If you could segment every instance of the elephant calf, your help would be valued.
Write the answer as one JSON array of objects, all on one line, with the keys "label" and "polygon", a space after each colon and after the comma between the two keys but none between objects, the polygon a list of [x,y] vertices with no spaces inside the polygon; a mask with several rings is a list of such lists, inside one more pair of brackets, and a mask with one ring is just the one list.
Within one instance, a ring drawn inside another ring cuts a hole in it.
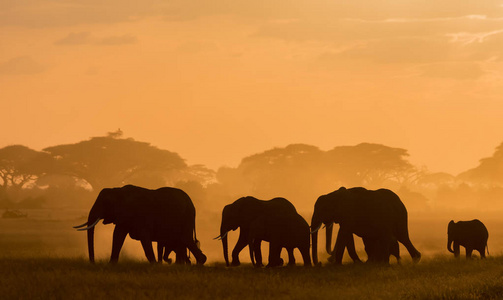
[{"label": "elephant calf", "polygon": [[175,247],[174,245],[168,244],[167,245],[159,242],[157,243],[158,257],[158,263],[162,263],[163,260],[169,263],[170,264],[172,263],[172,259],[168,258],[171,252],[175,252],[176,256],[176,261],[174,261],[178,264],[186,264],[190,265],[192,263],[191,262],[187,254],[187,248],[186,248],[182,246]]},{"label": "elephant calf", "polygon": [[382,253],[381,249],[384,249],[381,245],[382,241],[374,239],[368,238],[364,238],[363,241],[364,245],[368,258],[367,262],[380,263],[384,262],[389,264],[389,256],[395,256],[398,264],[400,264],[400,251],[398,242],[396,239],[392,239],[389,243],[389,247],[384,247],[384,248],[390,250]]},{"label": "elephant calf", "polygon": [[280,266],[284,263],[280,256],[282,248],[286,248],[289,255],[289,265],[295,265],[295,259],[293,256],[293,249],[298,248],[303,258],[304,266],[311,266],[310,247],[310,227],[303,217],[298,214],[290,215],[281,215],[265,214],[251,223],[249,234],[249,242],[250,256],[255,267],[254,255],[254,251],[259,251],[260,243],[262,240],[269,241],[270,245],[269,254],[269,262],[267,267],[273,267]]},{"label": "elephant calf", "polygon": [[[477,250],[480,254],[481,258],[485,258],[485,250],[487,246],[488,235],[488,231],[484,224],[479,219],[475,219],[470,221],[463,221],[455,222],[451,220],[448,225],[448,242],[447,247],[449,252],[454,253],[455,258],[459,257],[460,251],[460,246],[465,247],[466,253],[466,258],[470,259],[473,250]],[[454,246],[454,251],[451,247],[452,243]]]}]

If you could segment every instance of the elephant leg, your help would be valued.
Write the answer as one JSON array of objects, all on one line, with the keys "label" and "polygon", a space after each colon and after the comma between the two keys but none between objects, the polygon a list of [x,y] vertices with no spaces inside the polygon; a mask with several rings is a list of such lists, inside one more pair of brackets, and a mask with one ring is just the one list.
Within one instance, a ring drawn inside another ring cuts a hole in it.
[{"label": "elephant leg", "polygon": [[301,253],[303,259],[304,265],[305,267],[309,267],[312,266],[311,261],[310,250],[310,246],[308,243],[308,245],[304,247],[300,247],[298,248]]},{"label": "elephant leg", "polygon": [[329,259],[330,262],[333,262],[337,264],[342,264],[342,260],[344,252],[344,251],[352,237],[352,232],[347,231],[340,228],[337,237],[334,251]]},{"label": "elephant leg", "polygon": [[364,238],[365,249],[367,253],[368,257],[367,262],[374,263],[389,263],[390,249],[390,239],[383,236],[375,238]]},{"label": "elephant leg", "polygon": [[196,259],[197,264],[202,265],[206,262],[207,258],[197,246],[195,242],[194,241],[190,241],[187,247],[192,254],[193,254]]},{"label": "elephant leg", "polygon": [[113,233],[112,251],[110,261],[110,263],[116,263],[118,262],[119,254],[123,245],[125,239],[128,233],[126,230],[119,226],[116,226]]},{"label": "elephant leg", "polygon": [[261,246],[262,240],[258,239],[257,238],[254,242],[253,246],[255,261],[255,266],[258,267],[263,267],[263,262],[261,250]]},{"label": "elephant leg", "polygon": [[240,265],[239,254],[248,244],[248,232],[242,230],[239,237],[237,242],[232,252],[232,259],[231,266],[238,266]]},{"label": "elephant leg", "polygon": [[485,252],[485,248],[486,248],[484,244],[483,246],[482,246],[477,249],[480,254],[481,259],[485,259],[486,257]]},{"label": "elephant leg", "polygon": [[287,251],[289,259],[288,265],[291,266],[295,266],[296,264],[296,262],[294,254],[294,248],[287,248]]},{"label": "elephant leg", "polygon": [[148,260],[150,263],[154,263],[156,261],[154,252],[153,251],[152,242],[148,240],[142,239],[141,242],[143,248],[146,256]]},{"label": "elephant leg", "polygon": [[459,243],[455,241],[453,244],[454,255],[456,259],[457,258],[458,258],[460,254],[460,247]]},{"label": "elephant leg", "polygon": [[165,247],[165,250],[163,256],[163,260],[167,262],[169,264],[171,264],[172,263],[172,259],[169,258],[170,253],[171,255],[172,250],[167,247]]},{"label": "elephant leg", "polygon": [[271,267],[282,266],[281,252],[282,248],[279,244],[274,242],[270,242],[269,257],[269,262],[267,266],[267,267]]},{"label": "elephant leg", "polygon": [[399,244],[397,240],[394,240],[392,243],[390,250],[390,255],[396,256],[395,257],[396,259],[398,264],[400,264],[400,259],[401,259],[400,255],[400,251]]},{"label": "elephant leg", "polygon": [[421,253],[415,248],[410,240],[408,234],[404,234],[404,236],[400,238],[398,238],[398,241],[404,245],[409,253],[414,262],[416,262],[420,261],[421,257]]},{"label": "elephant leg", "polygon": [[187,251],[185,247],[180,246],[176,248],[175,249],[176,260],[175,263],[178,264],[190,264],[190,260],[187,255]]},{"label": "elephant leg", "polygon": [[348,236],[348,241],[347,248],[349,256],[350,256],[354,263],[360,263],[362,262],[358,256],[356,252],[353,233],[349,238]]},{"label": "elephant leg", "polygon": [[389,259],[391,251],[390,251],[393,246],[395,241],[396,241],[393,237],[389,236],[388,237],[384,236],[379,239],[378,244],[378,254],[379,256],[378,261],[381,263],[389,264]]},{"label": "elephant leg", "polygon": [[157,246],[158,262],[161,263],[162,263],[163,259],[163,254],[164,248],[160,242],[157,242]]},{"label": "elephant leg", "polygon": [[465,248],[466,252],[466,259],[470,259],[473,257],[471,257],[473,250],[471,247],[467,247]]},{"label": "elephant leg", "polygon": [[362,238],[364,244],[365,250],[365,251],[367,254],[367,262],[370,262],[375,261],[375,255],[374,257],[375,251],[376,250],[372,247],[374,246],[372,240],[368,238]]}]

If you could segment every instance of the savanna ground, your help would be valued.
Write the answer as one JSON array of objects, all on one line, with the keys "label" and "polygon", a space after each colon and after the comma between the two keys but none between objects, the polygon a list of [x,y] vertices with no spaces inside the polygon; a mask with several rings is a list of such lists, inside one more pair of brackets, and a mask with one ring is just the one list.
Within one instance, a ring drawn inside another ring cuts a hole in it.
[{"label": "savanna ground", "polygon": [[[424,255],[420,263],[414,265],[402,247],[403,265],[393,263],[389,266],[354,265],[348,261],[342,266],[333,266],[326,264],[322,267],[305,268],[301,267],[288,267],[272,269],[254,269],[246,262],[248,254],[246,247],[241,256],[244,264],[237,268],[225,268],[220,243],[211,239],[218,233],[218,225],[198,220],[198,236],[209,259],[205,266],[150,265],[146,261],[138,242],[128,239],[117,266],[106,264],[111,248],[111,233],[113,226],[104,226],[100,224],[96,231],[97,264],[91,265],[87,259],[86,233],[76,231],[71,227],[83,222],[86,211],[76,210],[33,210],[28,212],[28,218],[12,219],[0,219],[0,299],[86,299],[90,297],[104,299],[316,299],[503,299],[503,222],[496,216],[482,219],[490,231],[489,244],[490,256],[487,260],[474,259],[468,262],[463,258],[456,260],[446,250],[446,227],[449,220],[438,216],[410,216],[410,232],[413,243]],[[323,237],[319,246],[321,261],[326,261],[323,244]],[[357,248],[362,249],[362,245],[358,240]],[[238,233],[232,233],[233,240],[237,237]],[[266,253],[267,242],[262,246]],[[360,251],[360,257],[365,258],[364,253]],[[297,262],[301,263],[300,254]]]}]

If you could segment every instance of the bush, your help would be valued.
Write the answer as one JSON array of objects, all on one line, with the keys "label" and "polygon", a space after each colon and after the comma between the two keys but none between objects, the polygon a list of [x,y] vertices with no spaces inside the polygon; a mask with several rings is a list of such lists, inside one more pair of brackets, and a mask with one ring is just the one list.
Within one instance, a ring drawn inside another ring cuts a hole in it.
[{"label": "bush", "polygon": [[2,215],[2,218],[26,218],[27,216],[27,214],[22,212],[19,210],[11,210],[7,209]]}]

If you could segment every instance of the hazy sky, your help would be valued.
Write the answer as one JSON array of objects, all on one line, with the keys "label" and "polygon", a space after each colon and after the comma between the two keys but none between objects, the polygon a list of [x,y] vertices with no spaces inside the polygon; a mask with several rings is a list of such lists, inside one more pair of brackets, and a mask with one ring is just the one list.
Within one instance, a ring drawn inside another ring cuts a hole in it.
[{"label": "hazy sky", "polygon": [[476,166],[480,158],[489,156],[502,141],[503,91],[503,0],[386,0],[281,0],[256,1],[246,0],[73,0],[59,1],[37,0],[0,0],[0,147],[12,144],[22,144],[38,150],[48,146],[76,142],[122,128],[126,136],[177,152],[191,164],[202,163],[214,168],[224,165],[235,166],[244,156],[293,143],[308,143],[327,150],[336,146],[372,142],[408,149],[413,163],[427,166],[430,170],[457,173]]}]

